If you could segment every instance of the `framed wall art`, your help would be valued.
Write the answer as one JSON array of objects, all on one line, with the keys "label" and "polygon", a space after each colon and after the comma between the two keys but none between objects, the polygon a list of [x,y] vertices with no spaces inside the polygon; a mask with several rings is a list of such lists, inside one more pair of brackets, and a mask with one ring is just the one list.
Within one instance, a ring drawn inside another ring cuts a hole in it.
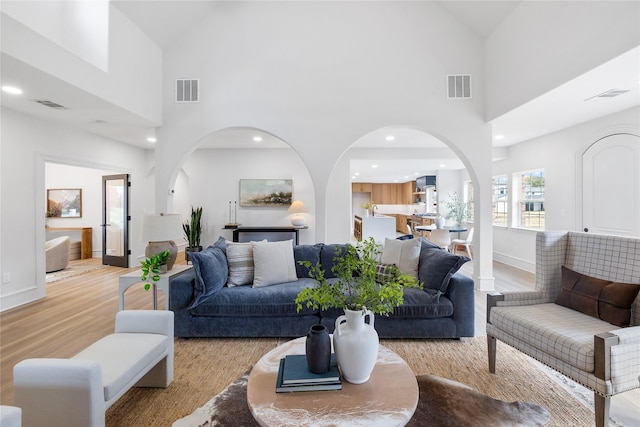
[{"label": "framed wall art", "polygon": [[80,218],[82,215],[82,189],[47,189],[47,217],[60,218]]},{"label": "framed wall art", "polygon": [[289,207],[292,202],[292,179],[240,179],[240,206],[251,207]]}]

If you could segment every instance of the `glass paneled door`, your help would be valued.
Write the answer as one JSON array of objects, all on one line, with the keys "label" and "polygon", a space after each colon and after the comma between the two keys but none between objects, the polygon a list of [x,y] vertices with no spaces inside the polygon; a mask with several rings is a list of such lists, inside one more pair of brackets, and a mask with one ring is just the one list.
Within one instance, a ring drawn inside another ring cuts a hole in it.
[{"label": "glass paneled door", "polygon": [[130,183],[128,174],[122,174],[120,175],[111,175],[102,177],[103,204],[102,223],[102,264],[114,266],[125,267],[129,267],[129,258],[128,229],[130,218],[128,209],[129,205],[129,189]]}]

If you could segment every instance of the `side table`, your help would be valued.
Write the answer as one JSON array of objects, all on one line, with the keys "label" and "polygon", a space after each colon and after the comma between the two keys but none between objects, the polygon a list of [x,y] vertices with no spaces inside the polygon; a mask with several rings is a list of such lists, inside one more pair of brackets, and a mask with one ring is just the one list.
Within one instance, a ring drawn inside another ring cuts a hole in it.
[{"label": "side table", "polygon": [[[157,290],[158,286],[165,294],[165,310],[169,310],[169,289],[171,280],[194,267],[191,265],[174,265],[174,267],[166,273],[160,275],[160,279],[156,283],[150,280],[147,282],[152,284],[153,306],[153,310],[157,309]],[[142,269],[119,276],[119,311],[124,310],[124,294],[127,289],[133,285],[139,283],[144,283],[139,279],[142,275]]]}]

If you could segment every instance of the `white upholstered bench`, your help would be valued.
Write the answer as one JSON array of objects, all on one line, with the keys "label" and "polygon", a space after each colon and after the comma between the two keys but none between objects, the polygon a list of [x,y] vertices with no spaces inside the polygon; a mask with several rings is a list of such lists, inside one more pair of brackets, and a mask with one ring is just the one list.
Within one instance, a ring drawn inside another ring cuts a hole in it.
[{"label": "white upholstered bench", "polygon": [[105,411],[132,387],[167,387],[173,379],[174,340],[172,311],[137,310],[127,310],[116,313],[115,332],[99,340],[70,359],[59,359],[45,358],[25,360],[14,366],[15,405],[22,409],[22,421],[24,426],[105,426]]}]

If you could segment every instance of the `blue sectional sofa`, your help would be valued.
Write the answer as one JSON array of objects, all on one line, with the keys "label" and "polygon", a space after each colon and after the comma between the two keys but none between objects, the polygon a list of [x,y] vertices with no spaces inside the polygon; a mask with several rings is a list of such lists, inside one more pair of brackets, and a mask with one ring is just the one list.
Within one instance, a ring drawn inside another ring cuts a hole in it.
[{"label": "blue sectional sofa", "polygon": [[[327,277],[332,278],[331,267],[336,249],[344,245],[322,244],[293,246],[296,280],[260,287],[248,285],[230,287],[224,284],[227,280],[225,243],[222,238],[204,251],[212,251],[194,259],[194,269],[174,279],[170,286],[169,306],[174,313],[175,337],[297,337],[306,335],[312,324],[323,323],[332,333],[336,317],[344,313],[340,310],[321,311],[305,308],[298,313],[294,301],[299,291],[316,283],[308,277],[308,271],[297,261],[308,260],[314,264],[320,262],[326,272]],[[419,250],[418,278],[424,285],[424,289],[405,288],[404,304],[388,317],[377,315],[375,319],[375,328],[381,338],[451,338],[472,337],[474,333],[474,284],[472,279],[457,272],[461,265],[468,261],[467,257],[451,254],[422,238]],[[216,285],[207,287],[207,279]]]}]

